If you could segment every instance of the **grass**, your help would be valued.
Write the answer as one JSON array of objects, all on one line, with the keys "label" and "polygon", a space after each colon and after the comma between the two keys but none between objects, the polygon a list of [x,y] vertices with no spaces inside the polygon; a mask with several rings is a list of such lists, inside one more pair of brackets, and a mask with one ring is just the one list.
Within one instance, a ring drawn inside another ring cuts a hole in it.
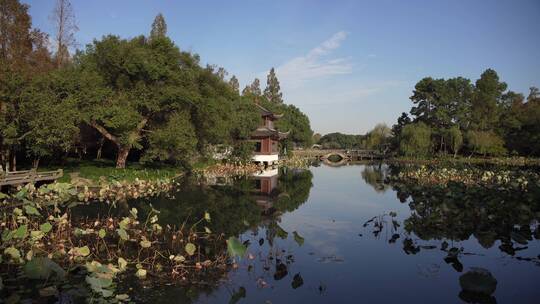
[{"label": "grass", "polygon": [[102,177],[109,181],[132,181],[137,178],[143,180],[153,180],[163,178],[175,177],[183,171],[180,167],[167,166],[163,165],[143,165],[139,163],[128,163],[126,169],[117,169],[114,162],[109,160],[100,160],[88,161],[84,160],[68,159],[66,163],[62,165],[42,167],[38,171],[46,171],[60,169],[64,169],[64,176],[57,181],[62,182],[71,182],[71,174],[78,173],[79,177],[95,181],[99,181]]}]

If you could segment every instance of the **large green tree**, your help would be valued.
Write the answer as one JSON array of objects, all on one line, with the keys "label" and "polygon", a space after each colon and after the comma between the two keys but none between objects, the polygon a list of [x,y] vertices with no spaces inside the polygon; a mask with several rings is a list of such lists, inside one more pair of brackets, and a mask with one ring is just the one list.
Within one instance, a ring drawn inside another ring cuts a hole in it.
[{"label": "large green tree", "polygon": [[32,28],[31,18],[28,13],[28,5],[22,4],[16,0],[0,0],[0,150],[1,166],[11,170],[16,170],[16,151],[23,149],[23,140],[33,131],[22,117],[29,117],[24,111],[30,107],[24,106],[30,101],[26,91],[31,85],[33,78],[43,74],[51,70],[53,66],[50,54],[47,48],[48,37],[40,31]]},{"label": "large green tree", "polygon": [[487,131],[494,130],[497,126],[501,113],[500,105],[502,101],[503,92],[507,89],[506,83],[500,81],[497,73],[491,69],[487,69],[476,82],[474,92],[472,97],[471,114],[471,120],[472,128],[483,131]]},{"label": "large green tree", "polygon": [[142,148],[142,140],[164,121],[187,108],[192,104],[200,100],[193,79],[197,77],[195,69],[197,62],[190,54],[182,53],[166,36],[149,40],[142,36],[128,40],[113,36],[108,36],[87,46],[86,50],[78,56],[79,82],[81,88],[72,92],[76,96],[83,120],[116,146],[118,150],[116,165],[119,169],[125,167],[127,158],[132,148]]}]

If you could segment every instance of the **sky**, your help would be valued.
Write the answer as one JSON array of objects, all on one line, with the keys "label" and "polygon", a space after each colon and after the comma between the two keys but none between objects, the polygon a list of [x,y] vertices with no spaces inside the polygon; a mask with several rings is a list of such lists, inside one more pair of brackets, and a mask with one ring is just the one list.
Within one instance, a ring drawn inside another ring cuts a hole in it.
[{"label": "sky", "polygon": [[[419,0],[397,1],[375,0],[371,1],[277,0],[179,1],[151,0],[71,0],[79,29],[75,36],[80,48],[104,35],[113,34],[126,38],[149,33],[153,19],[160,12],[164,15],[168,28],[168,36],[183,50],[191,51],[200,55],[202,64],[214,64],[224,67],[230,74],[238,77],[242,88],[256,77],[260,79],[264,89],[269,68],[275,67],[286,103],[295,105],[309,116],[313,130],[322,134],[333,132],[363,134],[379,123],[394,124],[401,112],[409,112],[412,104],[409,98],[416,82],[425,77],[446,78],[462,76],[475,81],[486,68],[494,68],[511,90],[527,94],[530,86],[540,86],[540,0]],[[29,5],[34,27],[53,34],[53,27],[49,17],[56,0],[22,0]]]}]

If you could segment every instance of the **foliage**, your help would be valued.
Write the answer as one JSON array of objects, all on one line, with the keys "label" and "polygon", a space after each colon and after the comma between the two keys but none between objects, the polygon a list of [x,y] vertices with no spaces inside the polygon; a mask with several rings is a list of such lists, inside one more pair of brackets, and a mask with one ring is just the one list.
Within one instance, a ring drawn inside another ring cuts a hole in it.
[{"label": "foliage", "polygon": [[[116,167],[125,168],[127,162],[136,160],[147,163],[164,162],[187,166],[207,156],[208,147],[219,145],[241,147],[240,142],[247,139],[260,122],[260,114],[253,102],[268,103],[261,91],[259,79],[255,79],[243,97],[238,92],[239,81],[235,76],[226,82],[227,70],[213,65],[200,66],[199,55],[181,51],[167,36],[167,26],[162,14],[156,15],[149,37],[139,36],[127,40],[112,34],[95,40],[69,60],[68,48],[72,45],[76,25],[69,1],[59,0],[55,16],[58,50],[56,66],[47,48],[47,36],[32,28],[27,6],[16,0],[1,1],[3,26],[0,30],[0,67],[0,151],[3,167],[14,171],[17,156],[24,158],[18,162],[27,165],[30,159],[36,167],[40,159],[50,163],[64,160],[68,156],[93,157],[101,158],[103,149],[106,158],[116,153]],[[293,144],[310,145],[311,131],[308,118],[297,107],[282,104],[279,82],[272,69],[266,94],[277,107],[276,111],[286,115],[278,126],[282,132],[291,131],[290,138],[284,145],[290,148]],[[63,33],[59,26],[63,24],[68,25]],[[56,14],[66,8],[67,15]]]},{"label": "foliage", "polygon": [[373,129],[366,134],[366,146],[368,149],[372,149],[376,150],[381,151],[385,150],[387,145],[390,141],[391,133],[391,129],[385,124],[377,124]]},{"label": "foliage", "polygon": [[15,170],[17,151],[23,150],[23,139],[34,131],[22,117],[31,116],[26,111],[33,100],[29,100],[27,88],[31,85],[34,78],[50,71],[53,66],[50,53],[47,49],[48,36],[36,29],[32,29],[32,22],[28,12],[29,6],[16,0],[6,0],[0,2],[0,9],[2,13],[0,17],[0,65],[0,154],[3,167]]},{"label": "foliage", "polygon": [[184,111],[173,114],[164,126],[158,128],[148,136],[148,140],[149,148],[146,150],[142,160],[152,160],[177,162],[182,161],[186,162],[190,160],[190,157],[196,149],[197,139],[193,125],[190,122],[190,115],[185,111]]},{"label": "foliage", "polygon": [[540,188],[538,173],[531,170],[503,170],[495,168],[488,171],[476,166],[468,166],[464,168],[435,165],[426,166],[393,166],[390,182],[401,202],[408,202],[414,212],[404,223],[405,230],[417,236],[422,240],[447,239],[454,241],[469,240],[473,235],[484,248],[489,248],[500,242],[499,250],[514,256],[521,245],[526,245],[532,238],[534,233],[540,232],[540,227],[534,228],[537,222],[540,208],[537,198]]},{"label": "foliage", "polygon": [[466,135],[467,144],[470,149],[473,153],[477,153],[486,156],[486,155],[497,156],[506,154],[506,149],[504,147],[504,141],[499,136],[492,132],[486,131],[468,131]]},{"label": "foliage", "polygon": [[418,122],[420,123],[409,124],[404,127],[401,132],[400,139],[400,152],[404,155],[417,157],[426,156],[430,153],[431,145],[431,129],[426,125],[422,122]]},{"label": "foliage", "polygon": [[229,86],[230,84],[232,90],[237,94],[239,94],[239,83],[238,78],[234,75],[230,78],[229,82]]},{"label": "foliage", "polygon": [[267,77],[267,85],[264,91],[264,95],[269,102],[278,103],[283,103],[282,94],[280,91],[280,87],[274,68],[271,68],[271,69]]},{"label": "foliage", "polygon": [[151,40],[152,39],[156,39],[166,37],[167,33],[167,25],[163,16],[160,12],[155,18],[152,24],[150,35]]},{"label": "foliage", "polygon": [[[117,274],[125,272],[144,280],[145,273],[154,273],[172,278],[191,276],[198,276],[194,269],[211,268],[221,265],[226,261],[225,242],[220,236],[211,234],[209,230],[202,230],[196,225],[211,222],[210,214],[204,213],[198,222],[189,227],[179,229],[160,226],[158,216],[159,212],[151,207],[148,212],[140,213],[133,207],[127,216],[86,219],[87,215],[80,217],[68,207],[44,204],[27,200],[28,189],[9,198],[10,203],[23,203],[25,207],[39,207],[40,213],[26,211],[12,207],[2,217],[2,240],[0,250],[6,258],[1,262],[0,266],[9,270],[10,275],[22,270],[23,276],[19,276],[17,282],[22,282],[28,279],[39,280],[48,286],[59,286],[65,282],[76,283],[82,273],[84,280],[94,296],[108,299],[115,298]],[[116,244],[117,250],[106,250],[110,244]],[[82,272],[75,266],[86,266],[86,273]],[[203,245],[206,250],[195,250]],[[127,297],[121,295],[115,299]],[[70,268],[69,272],[63,270]]]},{"label": "foliage", "polygon": [[253,142],[245,141],[244,141],[237,143],[234,147],[231,156],[231,160],[236,163],[244,163],[242,164],[248,163],[251,159],[252,154],[254,150],[254,147]]},{"label": "foliage", "polygon": [[338,132],[326,134],[320,138],[318,142],[325,148],[330,149],[357,149],[362,147],[362,142],[364,138],[362,135],[352,135],[344,134]]},{"label": "foliage", "polygon": [[454,153],[454,157],[456,157],[463,144],[463,138],[462,134],[460,130],[457,126],[452,126],[451,128],[447,130],[446,135],[446,141],[449,145],[451,149]]},{"label": "foliage", "polygon": [[292,104],[276,103],[268,101],[264,96],[259,98],[261,105],[274,113],[284,115],[280,119],[275,122],[275,128],[282,132],[289,132],[287,138],[280,142],[281,147],[286,149],[288,153],[292,150],[293,146],[310,147],[312,144],[312,138],[313,132],[311,129],[309,118],[298,108]]},{"label": "foliage", "polygon": [[[461,77],[446,79],[434,79],[430,77],[423,78],[415,86],[413,94],[410,98],[414,105],[411,109],[412,120],[404,112],[392,129],[395,136],[400,134],[405,125],[418,122],[426,124],[432,131],[431,137],[433,153],[446,154],[449,150],[453,152],[455,156],[459,153],[479,153],[485,155],[500,155],[506,149],[515,154],[531,156],[538,155],[537,125],[540,118],[538,89],[531,87],[531,92],[525,103],[523,95],[510,91],[506,92],[507,86],[493,69],[487,69],[473,85],[469,79]],[[392,147],[398,148],[402,139],[396,136]],[[460,149],[464,138],[470,140],[465,149]]]}]

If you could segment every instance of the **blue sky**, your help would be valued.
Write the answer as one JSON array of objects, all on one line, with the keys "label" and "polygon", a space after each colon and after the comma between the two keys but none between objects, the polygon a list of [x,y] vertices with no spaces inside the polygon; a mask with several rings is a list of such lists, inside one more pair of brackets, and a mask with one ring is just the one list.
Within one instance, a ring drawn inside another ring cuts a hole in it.
[{"label": "blue sky", "polygon": [[[408,112],[411,106],[409,98],[415,83],[424,76],[443,77],[465,76],[475,81],[486,68],[494,68],[513,91],[527,93],[530,86],[540,86],[540,0],[476,0],[342,1],[301,1],[297,0],[267,1],[260,0],[240,1],[233,0],[221,1],[200,0],[196,1],[136,0],[94,1],[72,0],[79,29],[76,37],[81,48],[94,39],[110,33],[128,37],[148,33],[155,15],[160,12],[164,14],[168,27],[168,35],[184,50],[189,50],[199,54],[203,64],[210,63],[222,66],[240,79],[242,87],[258,76],[265,85],[267,71],[272,67],[276,67],[286,103],[295,104],[310,117],[314,131],[324,133],[338,131],[348,133],[364,133],[381,121],[391,126],[402,112]],[[34,26],[52,34],[52,27],[49,19],[55,0],[26,1],[29,4]]]}]

